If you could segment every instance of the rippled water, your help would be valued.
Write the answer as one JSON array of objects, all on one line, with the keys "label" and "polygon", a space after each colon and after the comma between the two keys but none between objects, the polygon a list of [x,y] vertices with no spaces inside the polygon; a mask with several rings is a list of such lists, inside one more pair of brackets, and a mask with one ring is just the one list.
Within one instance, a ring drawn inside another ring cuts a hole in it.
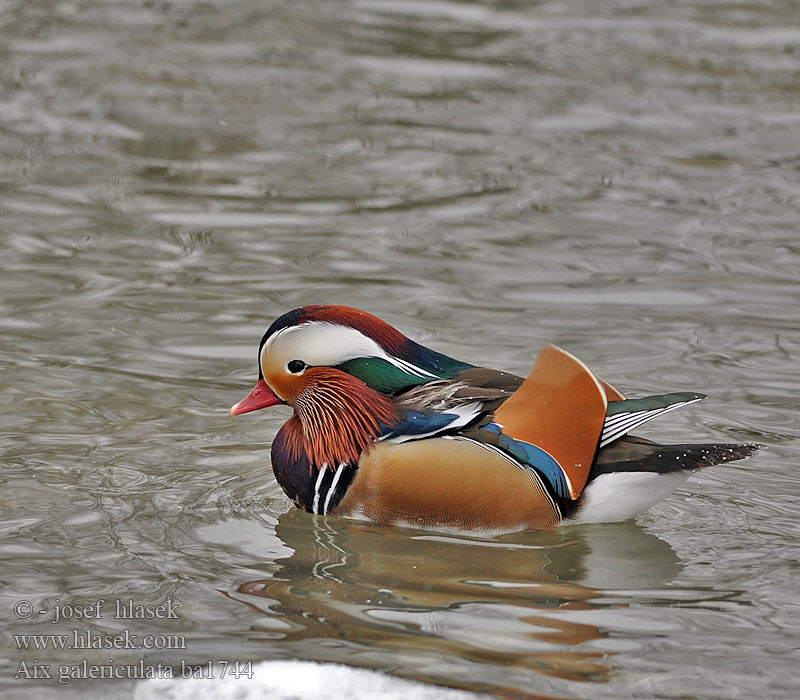
[{"label": "rippled water", "polygon": [[[291,658],[341,662],[436,684],[514,698],[797,698],[798,636],[800,311],[800,15],[794,2],[485,2],[87,2],[0,2],[0,321],[2,488],[1,692],[7,697],[129,697],[134,687],[126,682],[15,680],[22,662],[124,664]],[[287,309],[321,300],[365,307],[430,346],[469,361],[525,374],[539,347],[552,341],[569,349],[628,394],[698,389],[712,397],[647,429],[647,437],[666,440],[758,440],[769,448],[753,460],[703,472],[637,522],[484,539],[311,517],[291,509],[271,475],[267,446],[287,413],[227,419],[227,408],[251,387],[257,342],[267,324]],[[183,636],[185,649],[26,651],[13,634],[124,633]],[[116,601],[179,606],[179,619],[122,620],[112,614]],[[57,610],[106,602],[98,618],[54,620]]]}]

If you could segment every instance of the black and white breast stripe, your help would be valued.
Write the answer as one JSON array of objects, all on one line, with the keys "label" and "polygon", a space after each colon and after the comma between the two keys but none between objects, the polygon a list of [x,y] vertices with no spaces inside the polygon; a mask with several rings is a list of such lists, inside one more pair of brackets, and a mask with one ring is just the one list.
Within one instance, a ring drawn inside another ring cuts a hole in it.
[{"label": "black and white breast stripe", "polygon": [[354,465],[342,462],[334,471],[325,466],[317,471],[312,506],[310,512],[317,514],[328,514],[339,504],[348,488],[357,469]]},{"label": "black and white breast stripe", "polygon": [[601,436],[599,447],[605,446],[639,426],[665,413],[700,400],[705,396],[698,395],[689,399],[661,407],[634,411],[622,412],[606,417]]}]

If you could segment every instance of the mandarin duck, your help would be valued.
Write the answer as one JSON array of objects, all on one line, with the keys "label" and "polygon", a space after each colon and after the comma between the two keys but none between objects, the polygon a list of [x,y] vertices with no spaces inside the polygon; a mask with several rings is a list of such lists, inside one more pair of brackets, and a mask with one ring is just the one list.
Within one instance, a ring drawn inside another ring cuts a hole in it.
[{"label": "mandarin duck", "polygon": [[610,522],[632,518],[666,496],[696,469],[749,457],[761,446],[753,444],[657,444],[628,433],[657,416],[703,399],[703,394],[682,392],[628,399],[570,354],[552,345],[541,350],[527,379],[512,374],[463,362],[420,345],[372,314],[345,306],[317,305],[295,309],[278,318],[263,335],[258,350],[259,378],[253,391],[229,409],[232,416],[284,403],[295,411],[275,437],[271,450],[273,472],[280,486],[297,506],[313,514],[364,518],[384,524],[502,532],[552,528],[568,522]]}]

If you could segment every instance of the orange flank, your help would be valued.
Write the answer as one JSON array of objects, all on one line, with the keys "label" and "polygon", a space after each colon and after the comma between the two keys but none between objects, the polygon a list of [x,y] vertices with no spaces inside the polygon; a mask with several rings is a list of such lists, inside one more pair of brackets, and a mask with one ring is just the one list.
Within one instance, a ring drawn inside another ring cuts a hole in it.
[{"label": "orange flank", "polygon": [[535,471],[521,468],[513,461],[499,452],[471,440],[440,438],[394,444],[384,442],[373,445],[362,457],[354,480],[339,506],[332,511],[336,515],[360,515],[383,524],[403,523],[416,526],[434,526],[467,529],[509,530],[520,529],[552,529],[560,524],[560,513]]}]

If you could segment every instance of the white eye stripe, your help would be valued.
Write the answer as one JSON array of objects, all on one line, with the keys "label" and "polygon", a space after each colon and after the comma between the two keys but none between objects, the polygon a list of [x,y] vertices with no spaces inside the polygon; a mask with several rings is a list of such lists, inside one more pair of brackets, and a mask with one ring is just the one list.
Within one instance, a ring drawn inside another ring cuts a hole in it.
[{"label": "white eye stripe", "polygon": [[382,359],[385,359],[394,365],[406,372],[421,377],[428,377],[435,378],[435,375],[412,364],[402,359],[390,356],[388,354]]},{"label": "white eye stripe", "polygon": [[265,343],[261,347],[259,355],[259,360],[263,367],[263,362],[266,355],[269,351],[271,347],[280,336],[284,334],[288,331],[292,330],[292,327],[288,327],[279,330],[269,337]]},{"label": "white eye stripe", "polygon": [[266,358],[275,356],[286,368],[291,360],[296,359],[303,361],[307,366],[335,366],[356,358],[372,357],[384,360],[401,370],[414,376],[435,378],[437,376],[405,360],[390,355],[375,341],[354,328],[328,322],[313,321],[281,329],[271,336],[262,347],[260,358],[262,368]]}]

